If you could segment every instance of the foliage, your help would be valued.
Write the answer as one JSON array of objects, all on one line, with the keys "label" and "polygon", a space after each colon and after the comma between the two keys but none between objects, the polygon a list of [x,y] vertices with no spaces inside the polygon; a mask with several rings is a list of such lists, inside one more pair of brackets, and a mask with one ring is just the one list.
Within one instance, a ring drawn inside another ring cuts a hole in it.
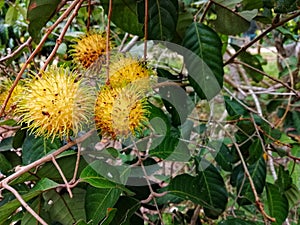
[{"label": "foliage", "polygon": [[[299,77],[300,56],[299,37],[300,17],[299,0],[211,0],[199,1],[189,0],[139,1],[131,0],[75,1],[42,0],[0,1],[0,84],[1,113],[0,130],[1,134],[0,151],[0,224],[41,224],[183,224],[284,224],[297,224],[300,219],[300,165],[300,134]],[[57,80],[50,78],[33,89],[21,92],[20,100],[13,95],[14,85],[5,86],[7,80],[32,87],[31,83],[42,80],[48,67],[59,72],[62,77],[72,75],[71,85],[67,86],[63,78]],[[24,116],[33,106],[36,110],[33,118]],[[81,37],[88,37],[82,49],[78,44]],[[75,86],[90,91],[76,93]],[[100,35],[96,44],[89,35]],[[267,65],[278,65],[268,72]],[[89,110],[93,116],[80,114]],[[92,103],[86,104],[92,97],[97,107]],[[11,94],[13,103],[6,104]],[[47,104],[47,112],[39,109]],[[18,110],[19,104],[24,104],[22,110]],[[81,66],[82,59],[88,62]],[[35,124],[41,118],[42,123]]]}]

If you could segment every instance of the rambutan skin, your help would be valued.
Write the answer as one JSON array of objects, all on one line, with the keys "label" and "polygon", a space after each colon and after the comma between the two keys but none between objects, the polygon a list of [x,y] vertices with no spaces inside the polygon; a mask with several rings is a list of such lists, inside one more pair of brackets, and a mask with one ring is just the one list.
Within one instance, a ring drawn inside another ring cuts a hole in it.
[{"label": "rambutan skin", "polygon": [[51,66],[47,71],[41,72],[41,77],[32,78],[25,81],[25,91],[23,95],[20,99],[19,106],[16,111],[21,115],[20,123],[26,123],[29,130],[38,136],[42,136],[53,139],[57,137],[61,138],[65,137],[69,137],[71,132],[74,136],[81,130],[83,125],[89,122],[91,109],[93,108],[94,104],[93,89],[83,84],[83,80],[78,79],[78,75],[67,68]]}]

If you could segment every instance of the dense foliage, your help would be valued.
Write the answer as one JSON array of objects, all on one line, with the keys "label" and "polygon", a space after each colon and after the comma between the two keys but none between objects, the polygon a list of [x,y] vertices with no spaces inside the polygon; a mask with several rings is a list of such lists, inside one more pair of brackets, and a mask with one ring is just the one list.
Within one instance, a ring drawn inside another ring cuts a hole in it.
[{"label": "dense foliage", "polygon": [[221,224],[299,224],[300,218],[300,123],[299,86],[300,47],[299,43],[300,5],[299,0],[160,0],[73,0],[22,0],[0,1],[0,100],[1,104],[0,181],[0,224],[79,224],[134,224]]}]

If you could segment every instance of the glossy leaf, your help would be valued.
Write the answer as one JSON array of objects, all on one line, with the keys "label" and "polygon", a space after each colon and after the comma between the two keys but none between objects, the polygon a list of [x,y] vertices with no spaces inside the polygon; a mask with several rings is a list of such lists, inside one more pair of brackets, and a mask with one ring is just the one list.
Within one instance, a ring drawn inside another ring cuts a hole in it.
[{"label": "glossy leaf", "polygon": [[249,148],[249,156],[247,160],[248,163],[251,164],[255,163],[255,162],[261,158],[264,151],[263,148],[262,144],[259,138],[256,138],[252,143]]},{"label": "glossy leaf", "polygon": [[118,201],[114,207],[118,209],[116,214],[111,223],[112,224],[125,225],[130,224],[129,222],[131,217],[140,207],[140,202],[136,199],[129,197],[124,196],[120,197]]},{"label": "glossy leaf", "polygon": [[[22,198],[26,201],[28,201],[32,199],[40,194],[45,191],[55,188],[59,186],[60,185],[46,178],[45,178],[36,184],[36,185],[29,193],[22,195]],[[16,209],[20,207],[21,205],[21,203],[16,199],[15,199],[8,202],[0,207],[0,221],[5,221],[10,215],[16,211]]]},{"label": "glossy leaf", "polygon": [[26,137],[27,130],[26,129],[22,129],[22,128],[18,130],[15,134],[13,140],[12,147],[15,149],[21,148],[23,144]]},{"label": "glossy leaf", "polygon": [[261,0],[244,0],[242,1],[243,9],[246,10],[259,9],[263,7],[263,1]]},{"label": "glossy leaf", "polygon": [[58,149],[61,145],[60,140],[56,139],[52,142],[50,139],[46,139],[43,137],[36,137],[33,135],[28,135],[25,139],[22,149],[22,156],[23,164],[29,164],[36,160],[41,158],[49,153],[50,151]]},{"label": "glossy leaf", "polygon": [[3,151],[7,151],[12,149],[13,148],[12,145],[13,141],[13,137],[9,137],[4,139],[0,142],[0,152]]},{"label": "glossy leaf", "polygon": [[[137,8],[137,4],[135,0],[115,0],[113,1],[112,2],[112,16],[111,18],[114,23],[120,28],[124,30],[124,31],[134,35],[143,36],[143,27],[142,23],[140,23],[138,19]],[[105,1],[101,1],[106,13],[108,13],[108,9],[109,1],[107,0],[103,0]]]},{"label": "glossy leaf", "polygon": [[294,184],[292,184],[289,189],[288,189],[284,192],[286,197],[288,201],[289,208],[291,209],[293,207],[299,202],[300,198],[300,191],[298,187]]},{"label": "glossy leaf", "polygon": [[[161,1],[153,0],[149,0],[148,19],[148,39],[156,40],[160,40],[171,41],[176,33],[176,29],[178,17],[178,0],[167,0]],[[144,24],[145,10],[145,2],[141,0],[138,4],[138,11],[139,21]]]},{"label": "glossy leaf", "polygon": [[86,220],[85,209],[85,196],[86,190],[79,188],[73,188],[72,191],[73,196],[71,199],[68,192],[59,193],[54,190],[49,191],[43,194],[43,196],[46,202],[52,201],[52,204],[45,205],[45,209],[49,214],[52,221],[56,221],[62,224],[74,224],[78,220],[82,219]]},{"label": "glossy leaf", "polygon": [[238,117],[238,118],[246,114],[247,112],[244,106],[242,105],[234,99],[227,96],[224,96],[225,104],[226,109],[229,115],[229,116],[234,117]]},{"label": "glossy leaf", "polygon": [[276,182],[275,180],[275,185],[279,187],[280,191],[283,192],[287,190],[291,187],[292,183],[292,178],[291,178],[288,170],[285,170],[283,166],[281,165],[280,164],[278,171],[278,176]]},{"label": "glossy leaf", "polygon": [[11,164],[6,158],[4,155],[5,154],[0,153],[0,172],[5,174],[10,170],[12,169],[12,165]]},{"label": "glossy leaf", "polygon": [[214,156],[216,161],[221,168],[226,171],[231,171],[232,169],[232,167],[233,157],[229,148],[223,143],[217,142],[219,141],[213,141],[215,142],[210,142],[209,145],[211,147],[216,151],[213,155]]},{"label": "glossy leaf", "polygon": [[219,37],[216,32],[209,27],[205,25],[194,22],[188,28],[185,34],[183,41],[183,46],[191,51],[196,54],[189,53],[184,55],[184,59],[189,74],[188,78],[192,86],[195,90],[199,97],[203,99],[210,99],[219,93],[223,85],[223,77],[224,73],[223,68],[222,47],[222,43]]},{"label": "glossy leaf", "polygon": [[217,18],[214,22],[215,28],[218,32],[228,35],[236,35],[241,33],[247,31],[250,26],[250,22],[240,15],[238,13],[234,12],[227,8],[222,7],[218,5],[215,5],[215,9],[217,14]]},{"label": "glossy leaf", "polygon": [[272,184],[267,183],[269,184],[266,185],[267,201],[268,199],[267,204],[269,211],[270,216],[274,217],[276,220],[277,221],[271,224],[282,225],[288,215],[288,209],[289,209],[288,205],[288,201],[286,197],[284,196],[282,192],[280,192],[279,188]]},{"label": "glossy leaf", "polygon": [[[250,204],[255,201],[254,196],[249,181],[245,175],[242,166],[239,166],[239,169],[237,175],[237,190],[239,193],[240,197],[238,200],[238,204],[241,205],[245,205]],[[266,164],[263,158],[261,157],[262,158],[255,163],[249,166],[248,167],[249,172],[254,183],[255,188],[257,193],[260,194],[262,193],[265,186],[266,178]]]},{"label": "glossy leaf", "polygon": [[[219,215],[225,210],[227,202],[228,195],[223,179],[219,173],[213,165],[207,165],[206,169],[198,171],[198,176],[194,177],[190,175],[186,174],[179,175],[174,178],[169,184],[168,189],[172,194],[184,199],[188,199],[194,202],[194,203],[202,205],[205,209],[205,212],[208,217],[215,218]],[[199,164],[199,170],[204,165],[203,163]]]},{"label": "glossy leaf", "polygon": [[86,192],[85,205],[87,221],[92,221],[93,224],[98,224],[101,220],[105,218],[107,209],[113,207],[117,201],[121,193],[120,189],[112,188],[106,189],[102,188],[100,189],[89,186]]},{"label": "glossy leaf", "polygon": [[29,22],[28,31],[34,40],[37,40],[41,30],[51,18],[54,14],[56,10],[58,5],[61,1],[59,0],[30,0],[30,1],[27,12],[27,18]]},{"label": "glossy leaf", "polygon": [[100,224],[101,225],[107,225],[111,224],[111,223],[115,216],[118,210],[119,209],[113,208],[108,208],[106,213],[106,217],[104,218]]}]

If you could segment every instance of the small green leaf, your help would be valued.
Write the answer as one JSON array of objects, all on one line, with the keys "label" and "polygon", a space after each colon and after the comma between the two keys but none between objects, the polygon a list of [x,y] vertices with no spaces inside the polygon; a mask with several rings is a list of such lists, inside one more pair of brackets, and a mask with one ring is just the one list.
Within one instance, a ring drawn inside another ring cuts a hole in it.
[{"label": "small green leaf", "polygon": [[194,53],[185,54],[184,59],[188,72],[188,78],[191,85],[195,90],[199,97],[203,99],[211,99],[220,92],[223,85],[223,77],[224,73],[223,68],[222,45],[221,39],[216,32],[206,25],[193,22],[188,28],[185,34],[182,45]]},{"label": "small green leaf", "polygon": [[291,209],[293,207],[299,202],[300,198],[300,192],[298,187],[294,184],[292,184],[289,189],[288,189],[284,192],[286,197],[288,200],[289,208]]},{"label": "small green leaf", "polygon": [[51,18],[54,14],[58,5],[61,1],[59,0],[30,0],[30,1],[27,12],[27,18],[29,22],[28,31],[32,38],[36,41],[37,41],[41,30]]},{"label": "small green leaf", "polygon": [[266,186],[267,199],[268,199],[267,203],[269,211],[270,216],[274,217],[276,220],[277,221],[271,224],[282,225],[288,215],[288,208],[289,210],[288,201],[284,194],[281,192],[280,192],[279,188],[272,184],[268,183]]},{"label": "small green leaf", "polygon": [[227,171],[231,171],[232,169],[233,157],[230,150],[224,143],[220,143],[219,141],[212,141],[214,142],[210,142],[209,145],[211,147],[217,151],[212,155],[216,158],[215,159],[219,166],[221,166],[223,170]]},{"label": "small green leaf", "polygon": [[12,145],[13,141],[13,137],[9,137],[4,139],[0,142],[0,152],[3,151],[7,151],[12,149],[13,148]]},{"label": "small green leaf", "polygon": [[12,169],[12,165],[11,164],[1,152],[0,154],[0,173],[6,174],[8,171]]},{"label": "small green leaf", "polygon": [[243,9],[246,10],[259,9],[263,7],[263,1],[261,0],[244,0],[242,1]]},{"label": "small green leaf", "polygon": [[291,178],[288,170],[285,170],[283,166],[281,165],[280,164],[278,171],[278,177],[276,181],[275,182],[275,186],[276,184],[279,188],[282,193],[290,188],[291,188],[292,182],[292,178]]},{"label": "small green leaf", "polygon": [[111,223],[115,216],[118,210],[117,208],[108,208],[106,214],[105,218],[103,220],[100,224],[101,225],[107,225],[111,224]]},{"label": "small green leaf", "polygon": [[14,6],[10,6],[7,12],[6,11],[5,19],[5,23],[11,26],[15,24],[17,19],[18,19],[18,11],[16,7]]},{"label": "small green leaf", "polygon": [[16,149],[21,148],[23,144],[26,137],[27,131],[26,129],[22,129],[22,128],[18,130],[14,136],[12,146],[15,150]]},{"label": "small green leaf", "polygon": [[250,26],[250,22],[240,15],[238,13],[234,12],[227,8],[222,7],[218,5],[215,5],[215,9],[217,14],[217,18],[214,22],[215,28],[218,32],[229,35],[235,35],[247,31]]},{"label": "small green leaf", "polygon": [[17,121],[16,121],[13,119],[6,119],[8,120],[4,120],[0,122],[0,126],[4,125],[11,126],[16,126],[17,125]]},{"label": "small green leaf", "polygon": [[[137,35],[141,37],[143,36],[143,24],[140,23],[138,19],[137,8],[137,4],[135,0],[116,0],[112,1],[112,20],[118,27],[131,34]],[[102,1],[101,1],[106,13],[108,13],[109,0],[104,0]]]},{"label": "small green leaf", "polygon": [[231,97],[225,96],[224,95],[225,105],[226,109],[229,115],[229,116],[234,117],[238,117],[238,118],[246,114],[247,112],[247,111],[243,105],[242,105],[234,99],[229,98]]}]

